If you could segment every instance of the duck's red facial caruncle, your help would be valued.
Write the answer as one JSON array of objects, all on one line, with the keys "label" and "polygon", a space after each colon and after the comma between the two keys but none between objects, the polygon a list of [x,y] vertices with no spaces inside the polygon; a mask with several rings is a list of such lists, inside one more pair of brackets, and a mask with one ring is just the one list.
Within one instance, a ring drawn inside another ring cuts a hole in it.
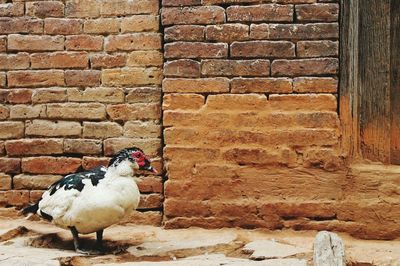
[{"label": "duck's red facial caruncle", "polygon": [[140,151],[136,151],[131,154],[131,157],[135,160],[139,167],[139,170],[145,170],[150,171],[154,173],[158,173],[157,172],[150,164],[150,160]]}]

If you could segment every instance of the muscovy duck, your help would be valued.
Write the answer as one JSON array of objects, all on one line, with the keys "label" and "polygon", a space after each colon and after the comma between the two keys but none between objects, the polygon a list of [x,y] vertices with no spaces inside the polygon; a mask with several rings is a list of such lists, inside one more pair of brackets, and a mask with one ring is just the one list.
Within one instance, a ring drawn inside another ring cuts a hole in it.
[{"label": "muscovy duck", "polygon": [[79,238],[79,233],[86,234],[96,232],[97,240],[97,247],[101,250],[103,249],[102,242],[103,230],[113,224],[118,222],[135,209],[137,208],[140,198],[140,193],[137,185],[133,178],[134,170],[145,170],[156,173],[156,170],[150,165],[150,161],[146,156],[142,150],[136,147],[123,149],[110,160],[108,167],[99,167],[86,171],[68,175],[62,178],[50,186],[37,203],[24,209],[22,213],[35,213],[59,227],[70,230],[73,237],[75,250],[80,253],[91,254],[90,251],[81,249]]}]

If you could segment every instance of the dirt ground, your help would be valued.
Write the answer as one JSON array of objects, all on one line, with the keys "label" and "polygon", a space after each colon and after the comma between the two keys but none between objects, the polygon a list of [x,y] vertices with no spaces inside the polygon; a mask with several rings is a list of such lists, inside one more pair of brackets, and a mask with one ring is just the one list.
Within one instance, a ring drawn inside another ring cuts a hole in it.
[{"label": "dirt ground", "polygon": [[[86,256],[74,252],[71,233],[46,222],[32,217],[28,219],[19,215],[15,209],[0,209],[0,265],[72,265],[76,266],[93,265],[181,266],[186,265],[212,266],[216,265],[243,266],[261,265],[272,266],[297,266],[312,265],[313,247],[313,241],[317,231],[279,231],[249,230],[234,228],[211,230],[196,228],[168,230],[159,227],[136,225],[116,225],[106,229],[104,235],[107,254],[95,256]],[[348,264],[353,266],[376,265],[400,265],[400,240],[390,241],[371,241],[355,239],[345,234],[339,234],[345,244],[346,257]],[[84,236],[84,247],[91,249],[95,242],[95,235]]]}]

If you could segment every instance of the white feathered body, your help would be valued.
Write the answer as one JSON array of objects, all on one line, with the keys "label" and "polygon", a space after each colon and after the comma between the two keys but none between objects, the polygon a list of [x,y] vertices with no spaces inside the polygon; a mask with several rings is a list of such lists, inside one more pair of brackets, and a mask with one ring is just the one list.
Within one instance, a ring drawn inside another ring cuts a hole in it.
[{"label": "white feathered body", "polygon": [[39,204],[38,212],[39,216],[43,212],[49,215],[53,218],[52,222],[58,226],[67,229],[71,227],[75,227],[79,233],[87,234],[98,231],[118,222],[125,216],[137,208],[140,198],[140,193],[136,183],[132,177],[133,172],[127,163],[122,163],[116,168],[109,168],[105,174],[104,178],[99,180],[98,184],[93,185],[90,179],[82,179],[84,185],[82,190],[58,188],[51,196],[51,190],[45,191]]}]

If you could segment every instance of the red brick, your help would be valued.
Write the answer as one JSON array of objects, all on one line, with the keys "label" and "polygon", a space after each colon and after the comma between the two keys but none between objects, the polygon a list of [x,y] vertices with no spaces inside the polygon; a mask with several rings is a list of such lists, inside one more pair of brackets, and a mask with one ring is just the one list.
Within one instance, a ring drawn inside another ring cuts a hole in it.
[{"label": "red brick", "polygon": [[162,193],[163,191],[163,183],[161,178],[160,177],[152,176],[141,176],[140,178],[136,179],[137,184],[141,193]]},{"label": "red brick", "polygon": [[32,99],[32,92],[31,90],[23,89],[19,89],[17,90],[13,90],[8,94],[7,99],[8,102],[14,104],[24,104],[31,103]]},{"label": "red brick", "polygon": [[164,48],[165,50],[164,54],[165,58],[222,58],[226,58],[228,55],[228,45],[224,43],[212,43],[190,42],[177,42],[165,44]]},{"label": "red brick", "polygon": [[182,60],[169,61],[165,62],[164,65],[163,72],[165,77],[194,77],[192,78],[200,77],[200,64],[198,61],[187,59],[180,59]]},{"label": "red brick", "polygon": [[64,15],[64,5],[62,2],[56,1],[42,1],[38,2],[27,2],[26,5],[26,15],[28,16],[41,18],[54,17],[63,17]]},{"label": "red brick", "polygon": [[128,138],[111,138],[104,140],[104,153],[106,156],[110,156],[114,155],[121,150],[125,148],[132,147],[136,146],[141,148],[145,153],[147,155],[151,157],[158,156],[160,153],[162,148],[160,139],[148,139]]},{"label": "red brick", "polygon": [[2,34],[21,33],[42,33],[43,31],[43,21],[39,20],[22,17],[20,18],[0,18],[0,31]]},{"label": "red brick", "polygon": [[42,196],[45,191],[46,190],[30,190],[29,193],[29,200],[30,204],[32,204],[36,203],[40,200]]},{"label": "red brick", "polygon": [[120,103],[124,102],[125,95],[123,89],[119,88],[112,88],[100,87],[98,88],[87,88],[82,90],[75,88],[69,88],[67,91],[68,97],[68,101],[73,102],[93,102],[116,103]]},{"label": "red brick", "polygon": [[25,69],[29,68],[29,54],[25,53],[19,53],[17,54],[0,54],[0,70]]},{"label": "red brick", "polygon": [[226,9],[227,16],[227,20],[231,22],[240,22],[244,21],[255,22],[289,22],[293,21],[293,6],[291,5],[265,4],[261,5],[243,6],[231,6]]},{"label": "red brick", "polygon": [[88,54],[85,52],[58,52],[54,53],[47,53],[31,54],[31,68],[35,69],[36,68],[46,69],[49,68],[86,68],[88,65]]},{"label": "red brick", "polygon": [[0,157],[0,172],[3,173],[12,174],[16,174],[20,173],[21,169],[21,159],[17,158],[8,158]]},{"label": "red brick", "polygon": [[160,138],[162,129],[160,124],[158,124],[153,121],[127,121],[124,126],[124,136],[126,137],[141,138]]},{"label": "red brick", "polygon": [[27,173],[38,174],[67,174],[76,172],[81,165],[81,159],[76,158],[60,157],[50,157],[45,156],[41,157],[33,157],[23,158],[21,166],[23,172]]},{"label": "red brick", "polygon": [[292,93],[292,80],[287,78],[234,78],[231,83],[231,92],[234,93]]},{"label": "red brick", "polygon": [[37,103],[59,102],[64,102],[67,100],[66,89],[64,88],[50,88],[46,89],[36,89],[33,91],[32,98],[32,102],[36,104]]},{"label": "red brick", "polygon": [[84,23],[84,32],[87,33],[101,34],[118,33],[120,28],[120,19],[108,18],[102,18],[100,19],[90,20],[86,20]]},{"label": "red brick", "polygon": [[202,60],[201,69],[201,74],[204,76],[269,76],[270,68],[270,64],[269,60],[260,60],[262,59],[254,60],[217,60],[211,59],[209,60]]},{"label": "red brick", "polygon": [[22,105],[14,105],[10,107],[10,118],[13,119],[25,119],[36,118],[45,117],[46,115],[46,106],[42,105],[24,105],[20,104]]},{"label": "red brick", "polygon": [[157,194],[153,193],[155,194],[142,194],[141,197],[138,208],[139,210],[142,209],[157,209],[162,207],[163,197],[161,194]]},{"label": "red brick", "polygon": [[338,56],[339,44],[336,40],[336,42],[332,41],[329,41],[325,40],[327,41],[301,41],[297,42],[297,56],[300,57],[315,57],[334,56]]},{"label": "red brick", "polygon": [[62,176],[60,175],[31,175],[21,174],[13,177],[13,181],[14,189],[26,189],[33,190],[42,189],[46,189],[52,184],[62,178]]},{"label": "red brick", "polygon": [[161,12],[161,20],[163,25],[168,25],[191,24],[214,24],[221,23],[225,22],[225,11],[222,7],[216,6],[198,6],[200,7],[195,7],[163,8]]},{"label": "red brick", "polygon": [[8,83],[8,87],[41,87],[60,86],[64,86],[64,72],[60,70],[38,70],[34,71],[31,70],[27,71],[9,71],[7,75]]},{"label": "red brick", "polygon": [[6,74],[4,72],[0,72],[0,88],[5,87],[6,83]]},{"label": "red brick", "polygon": [[34,120],[25,122],[25,134],[30,137],[34,136],[35,137],[80,137],[82,128],[79,122],[71,121],[56,121],[38,120]]},{"label": "red brick", "polygon": [[134,34],[129,34],[110,36],[106,38],[105,45],[105,50],[109,52],[116,51],[123,51],[146,50],[154,50],[161,49],[161,38],[160,34],[156,33],[132,33]]},{"label": "red brick", "polygon": [[64,36],[49,36],[41,35],[43,36],[28,35],[10,34],[8,37],[8,50],[23,51],[47,51],[64,50]]},{"label": "red brick", "polygon": [[154,51],[150,50],[148,51],[134,51],[130,52],[127,61],[127,66],[162,66],[164,60],[163,59],[163,54],[159,51]]},{"label": "red brick", "polygon": [[338,65],[338,60],[334,58],[322,58],[318,59],[309,59],[287,60],[277,60],[273,61],[271,68],[272,68],[272,76],[297,76],[318,75],[337,74],[339,66]]},{"label": "red brick", "polygon": [[156,103],[160,103],[161,101],[161,88],[143,87],[139,88],[135,88],[129,89],[127,90],[128,94],[126,96],[126,102],[129,103],[147,103],[151,102]]},{"label": "red brick", "polygon": [[337,93],[338,85],[338,80],[334,78],[314,77],[301,77],[299,78],[294,78],[293,83],[293,90],[296,92],[305,93],[303,92],[309,93],[311,92],[316,93],[320,92],[321,93]]},{"label": "red brick", "polygon": [[94,54],[90,56],[90,61],[92,69],[93,68],[108,68],[121,67],[125,66],[127,58],[126,54]]},{"label": "red brick", "polygon": [[68,36],[66,37],[65,46],[66,50],[91,51],[98,51],[102,50],[103,46],[103,37],[101,36],[79,35],[75,35],[77,36]]},{"label": "red brick", "polygon": [[133,68],[111,69],[106,69],[102,71],[102,84],[106,86],[135,86],[161,84],[162,77],[162,73],[161,69],[152,67],[143,68],[141,67],[137,67]]},{"label": "red brick", "polygon": [[103,104],[97,103],[67,103],[61,104],[47,104],[47,114],[49,118],[63,119],[84,120],[103,120],[106,118],[105,107]]},{"label": "red brick", "polygon": [[211,25],[206,27],[206,39],[209,40],[214,41],[231,43],[234,41],[239,41],[248,40],[249,38],[249,26],[244,24],[223,24],[221,25]]},{"label": "red brick", "polygon": [[72,19],[50,18],[46,18],[44,21],[44,32],[45,34],[54,35],[68,35],[81,34],[82,32],[82,21],[77,19]]},{"label": "red brick", "polygon": [[0,36],[0,52],[6,52],[7,48],[7,37],[5,36]]},{"label": "red brick", "polygon": [[214,92],[229,92],[229,80],[226,78],[213,78],[191,79],[179,79],[167,78],[163,80],[163,91],[166,92],[186,92],[184,93],[191,92],[197,93]]},{"label": "red brick", "polygon": [[205,26],[195,25],[178,25],[174,26],[168,27],[164,29],[164,40],[168,42],[169,41],[201,41],[205,39],[204,33],[205,29]]},{"label": "red brick", "polygon": [[318,111],[322,112],[323,111],[327,111],[336,112],[337,108],[337,100],[335,96],[331,94],[303,94],[283,95],[273,94],[269,96],[269,101],[271,105],[279,110],[299,110]]},{"label": "red brick", "polygon": [[136,15],[134,16],[122,19],[121,24],[121,31],[122,33],[133,32],[142,32],[147,31],[158,32],[159,28],[159,18],[158,16],[150,15]]},{"label": "red brick", "polygon": [[339,5],[334,3],[330,4],[326,4],[318,3],[319,4],[314,4],[296,5],[296,15],[297,21],[302,22],[318,22],[316,21],[327,22],[338,21],[339,11]]},{"label": "red brick", "polygon": [[295,151],[288,148],[276,149],[262,149],[258,148],[254,149],[250,148],[234,148],[228,150],[222,155],[225,161],[241,165],[249,165],[247,164],[256,165],[262,165],[264,166],[269,165],[273,165],[277,166],[282,165],[288,166],[292,165],[296,165],[297,155]]},{"label": "red brick", "polygon": [[96,86],[100,85],[100,83],[101,71],[95,70],[69,70],[65,71],[65,81],[67,86],[79,86],[83,87],[90,86]]},{"label": "red brick", "polygon": [[0,120],[6,120],[9,116],[9,109],[8,107],[4,105],[0,105]]},{"label": "red brick", "polygon": [[29,202],[29,191],[27,190],[10,190],[8,191],[1,191],[0,194],[0,206],[4,206],[8,207],[11,206],[15,206],[19,207],[26,206]]},{"label": "red brick", "polygon": [[247,42],[233,42],[231,45],[231,56],[234,57],[261,58],[259,57],[276,58],[286,58],[295,57],[295,46],[292,42],[282,41],[249,41]]},{"label": "red brick", "polygon": [[100,1],[98,0],[87,0],[83,1],[79,0],[72,0],[66,2],[65,10],[65,14],[67,17],[84,18],[94,18],[99,16],[100,14]]},{"label": "red brick", "polygon": [[7,174],[0,173],[0,190],[8,190],[12,189],[12,179],[10,175],[5,175]]},{"label": "red brick", "polygon": [[272,0],[267,1],[253,0],[202,0],[202,4],[206,5],[219,4],[247,4],[252,3],[269,2],[273,2],[279,4],[294,4],[311,3],[315,3],[318,1],[316,0]]},{"label": "red brick", "polygon": [[123,0],[110,0],[108,1],[101,1],[101,13],[102,17],[111,16],[136,15],[134,14],[157,14],[159,10],[159,0],[143,0],[139,1]]},{"label": "red brick", "polygon": [[3,3],[0,6],[0,17],[19,17],[24,15],[24,3],[22,2],[6,3],[0,2],[1,3]]},{"label": "red brick", "polygon": [[118,123],[112,122],[84,122],[83,125],[83,137],[86,138],[91,138],[102,139],[114,137],[118,137],[123,135],[123,128]]},{"label": "red brick", "polygon": [[0,141],[0,155],[5,155],[5,146],[4,141]]},{"label": "red brick", "polygon": [[64,142],[64,152],[70,154],[77,154],[94,155],[98,155],[102,153],[102,142],[101,140],[79,139],[65,139]]},{"label": "red brick", "polygon": [[1,127],[0,135],[0,139],[15,139],[20,138],[24,136],[24,126],[23,122],[14,122],[8,121],[10,122],[0,122],[0,129]]},{"label": "red brick", "polygon": [[199,0],[162,0],[162,5],[165,6],[189,6],[200,5],[202,4],[201,2],[203,1]]},{"label": "red brick", "polygon": [[160,119],[161,113],[159,104],[150,103],[148,104],[138,103],[136,104],[125,104],[111,105],[107,106],[107,113],[112,120],[122,120],[124,121],[133,120]]},{"label": "red brick", "polygon": [[[0,89],[0,103],[5,104],[3,103],[7,103],[7,99],[8,95],[10,92],[10,90],[6,90],[2,89],[1,91]],[[1,78],[1,74],[0,76]]]},{"label": "red brick", "polygon": [[[205,103],[205,98],[203,95],[195,94],[171,93],[167,93],[169,94],[165,94],[163,98],[162,105],[163,110],[174,110],[178,109],[185,110],[197,110],[201,108]],[[165,111],[164,114],[165,116]]]},{"label": "red brick", "polygon": [[255,39],[268,39],[272,40],[279,39],[298,40],[321,39],[327,39],[338,38],[339,34],[339,27],[337,23],[311,23],[309,24],[252,24],[250,27],[250,38]]},{"label": "red brick", "polygon": [[59,154],[63,154],[63,140],[59,139],[22,139],[18,140],[14,140],[6,141],[5,147],[8,155],[10,156],[31,155],[42,155]]},{"label": "red brick", "polygon": [[90,157],[84,156],[82,160],[82,167],[86,170],[92,169],[99,166],[108,166],[110,159],[111,158],[105,157]]}]

